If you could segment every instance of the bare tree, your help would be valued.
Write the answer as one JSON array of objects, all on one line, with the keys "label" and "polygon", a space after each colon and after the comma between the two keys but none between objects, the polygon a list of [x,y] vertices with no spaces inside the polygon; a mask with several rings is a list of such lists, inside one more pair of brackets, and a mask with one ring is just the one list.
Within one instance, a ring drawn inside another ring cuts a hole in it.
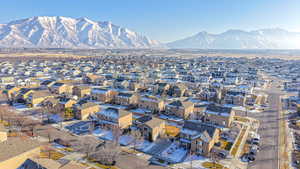
[{"label": "bare tree", "polygon": [[120,153],[120,148],[116,145],[113,143],[108,143],[103,146],[97,149],[97,151],[90,156],[96,161],[102,164],[109,165],[114,165]]},{"label": "bare tree", "polygon": [[77,144],[74,145],[77,150],[81,152],[85,153],[87,159],[88,157],[89,159],[91,152],[92,154],[95,150],[97,146],[97,142],[96,141],[93,137],[87,136],[80,138],[77,143]]},{"label": "bare tree", "polygon": [[26,117],[23,115],[16,115],[14,120],[15,122],[15,127],[18,132],[19,132],[25,127],[26,123]]},{"label": "bare tree", "polygon": [[90,134],[92,134],[95,128],[95,122],[91,121],[89,124],[89,128],[88,129]]},{"label": "bare tree", "polygon": [[47,129],[47,134],[48,142],[51,143],[52,139],[52,135],[50,129]]},{"label": "bare tree", "polygon": [[113,140],[112,140],[114,144],[118,145],[119,144],[119,140],[122,133],[120,132],[122,132],[120,128],[121,127],[115,126],[114,126],[112,130],[113,138]]},{"label": "bare tree", "polygon": [[138,130],[133,130],[132,129],[131,134],[134,139],[133,138],[134,150],[136,150],[136,147],[139,142],[143,139],[142,133]]}]

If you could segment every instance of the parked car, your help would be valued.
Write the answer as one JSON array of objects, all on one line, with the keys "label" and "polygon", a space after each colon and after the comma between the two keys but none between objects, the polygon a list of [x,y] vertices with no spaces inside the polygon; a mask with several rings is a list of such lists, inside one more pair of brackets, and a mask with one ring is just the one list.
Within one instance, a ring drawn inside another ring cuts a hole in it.
[{"label": "parked car", "polygon": [[258,145],[252,145],[250,149],[251,152],[251,150],[259,152],[260,148]]},{"label": "parked car", "polygon": [[223,152],[219,152],[218,155],[220,157],[224,159],[225,159],[227,155],[225,155],[227,154]]},{"label": "parked car", "polygon": [[255,161],[255,156],[250,154],[245,154],[241,157],[241,161],[244,162],[251,162]]},{"label": "parked car", "polygon": [[259,147],[260,143],[260,139],[258,138],[252,138],[251,143],[251,144],[256,145],[258,145]]}]

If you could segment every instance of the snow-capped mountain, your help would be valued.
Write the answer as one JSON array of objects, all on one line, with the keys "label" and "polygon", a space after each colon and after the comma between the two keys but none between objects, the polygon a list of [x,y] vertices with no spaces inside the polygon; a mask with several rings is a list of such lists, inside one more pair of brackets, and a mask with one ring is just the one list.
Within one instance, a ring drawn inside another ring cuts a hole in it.
[{"label": "snow-capped mountain", "polygon": [[175,41],[167,44],[168,48],[189,48],[212,49],[300,49],[300,33],[291,32],[281,29],[275,28],[277,29],[264,29],[247,32],[242,30],[229,30],[223,33],[219,34],[210,34],[206,32],[201,32],[193,36],[180,40]]},{"label": "snow-capped mountain", "polygon": [[160,47],[161,45],[158,41],[152,40],[145,36],[121,27],[115,25],[110,22],[99,22],[90,20],[86,18],[80,18],[76,19],[67,17],[50,17],[45,16],[41,17],[35,17],[12,21],[6,24],[0,24],[0,47],[29,47],[62,48],[151,48]]}]

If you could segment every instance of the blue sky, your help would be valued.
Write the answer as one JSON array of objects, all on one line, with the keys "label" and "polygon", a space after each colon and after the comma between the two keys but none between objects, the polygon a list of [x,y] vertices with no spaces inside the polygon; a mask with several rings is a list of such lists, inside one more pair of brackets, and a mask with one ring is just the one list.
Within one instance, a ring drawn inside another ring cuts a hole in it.
[{"label": "blue sky", "polygon": [[219,33],[229,29],[239,29],[250,30],[262,28],[275,28],[279,27],[288,30],[300,32],[300,0],[6,0],[1,2],[0,11],[0,23],[6,23],[11,20],[35,16],[55,16],[84,17],[100,21],[110,21],[117,25],[123,26],[146,35],[154,39],[164,42],[168,42],[192,35],[203,30],[213,33]]}]

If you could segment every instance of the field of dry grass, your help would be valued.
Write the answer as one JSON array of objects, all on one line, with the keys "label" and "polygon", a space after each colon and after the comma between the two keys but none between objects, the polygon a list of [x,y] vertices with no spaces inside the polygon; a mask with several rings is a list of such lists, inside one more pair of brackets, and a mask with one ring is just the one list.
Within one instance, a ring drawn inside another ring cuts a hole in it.
[{"label": "field of dry grass", "polygon": [[201,56],[216,57],[229,57],[238,58],[242,57],[249,58],[274,58],[288,60],[300,60],[300,50],[283,50],[285,51],[277,50],[272,50],[268,51],[264,50],[114,50],[107,50],[109,51],[104,50],[94,51],[84,50],[84,52],[75,49],[73,50],[68,50],[67,52],[63,50],[51,51],[48,52],[47,50],[33,52],[29,51],[22,51],[0,52],[0,58],[20,58],[18,57],[27,58],[72,58],[76,59],[87,58],[97,56],[99,57],[104,56],[141,56],[145,55],[150,56],[176,57],[185,58],[192,58]]}]

